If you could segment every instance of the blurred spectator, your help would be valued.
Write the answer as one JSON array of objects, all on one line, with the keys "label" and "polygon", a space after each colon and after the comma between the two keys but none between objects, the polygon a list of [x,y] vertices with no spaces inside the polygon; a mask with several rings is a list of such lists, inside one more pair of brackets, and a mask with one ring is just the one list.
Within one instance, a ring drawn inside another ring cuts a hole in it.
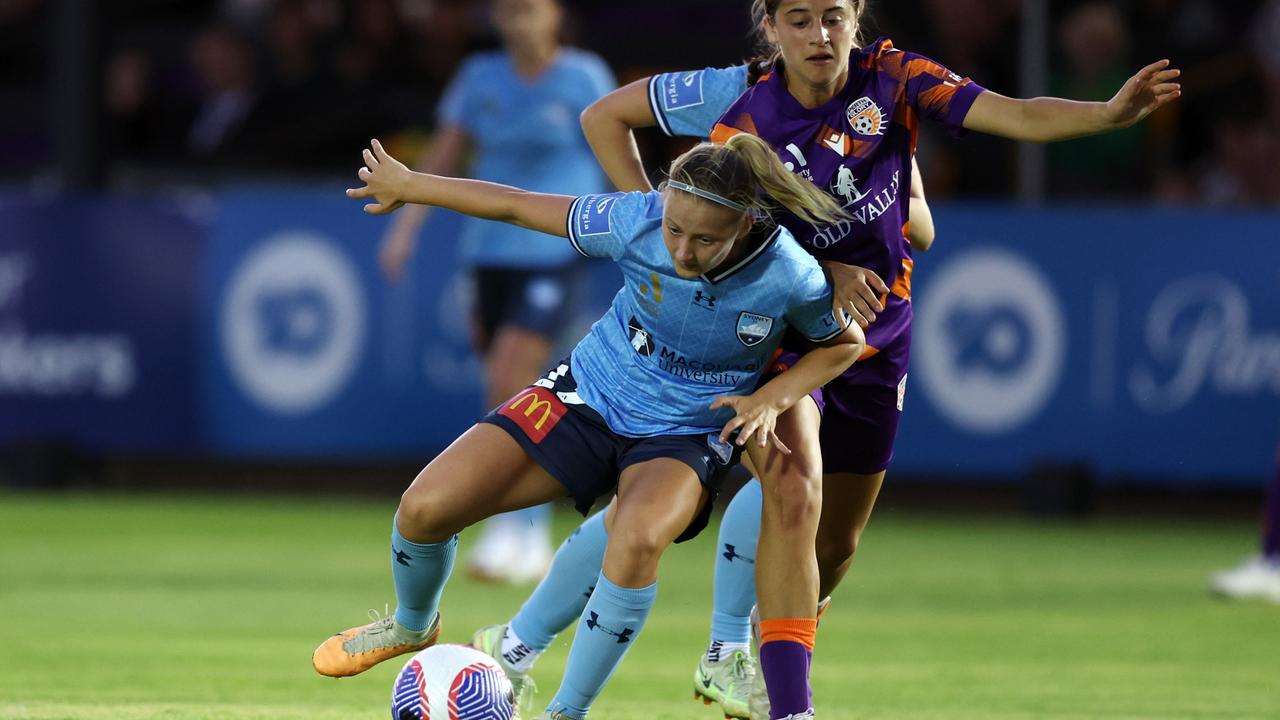
[{"label": "blurred spectator", "polygon": [[251,116],[258,102],[252,51],[245,39],[228,26],[217,26],[205,31],[197,37],[191,48],[191,61],[199,79],[201,95],[186,138],[186,145],[191,154],[202,159],[244,159],[244,154],[251,149]]},{"label": "blurred spectator", "polygon": [[[1110,99],[1132,75],[1135,69],[1155,59],[1135,61],[1130,55],[1131,38],[1119,9],[1112,2],[1089,2],[1072,9],[1057,25],[1057,38],[1063,61],[1050,80],[1049,94],[1054,96],[1103,101]],[[1054,197],[1093,198],[1136,195],[1144,185],[1140,184],[1149,169],[1141,156],[1142,137],[1147,128],[1145,123],[1125,130],[1052,145],[1048,148],[1049,168],[1049,191]]]}]

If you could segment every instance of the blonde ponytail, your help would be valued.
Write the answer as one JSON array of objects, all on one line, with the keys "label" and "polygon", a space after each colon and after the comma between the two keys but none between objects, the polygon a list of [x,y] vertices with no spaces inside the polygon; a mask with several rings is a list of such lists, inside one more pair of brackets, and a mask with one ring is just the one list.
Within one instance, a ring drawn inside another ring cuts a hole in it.
[{"label": "blonde ponytail", "polygon": [[741,133],[731,137],[724,143],[725,147],[738,154],[747,164],[761,189],[778,204],[804,221],[814,226],[830,224],[848,217],[839,203],[812,183],[797,176],[786,168],[771,147],[758,137],[747,133]]}]

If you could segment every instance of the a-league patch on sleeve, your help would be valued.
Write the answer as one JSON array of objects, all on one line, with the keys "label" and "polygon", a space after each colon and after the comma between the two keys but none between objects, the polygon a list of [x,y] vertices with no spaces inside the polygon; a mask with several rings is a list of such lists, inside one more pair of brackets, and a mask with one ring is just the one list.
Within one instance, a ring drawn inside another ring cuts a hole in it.
[{"label": "a-league patch on sleeve", "polygon": [[665,74],[661,88],[663,107],[668,112],[701,105],[704,101],[703,88],[703,79],[704,71],[691,71]]},{"label": "a-league patch on sleeve", "polygon": [[604,195],[590,195],[583,197],[576,207],[576,216],[574,220],[574,229],[576,237],[584,237],[609,234],[611,230],[611,210],[624,193],[613,193]]}]

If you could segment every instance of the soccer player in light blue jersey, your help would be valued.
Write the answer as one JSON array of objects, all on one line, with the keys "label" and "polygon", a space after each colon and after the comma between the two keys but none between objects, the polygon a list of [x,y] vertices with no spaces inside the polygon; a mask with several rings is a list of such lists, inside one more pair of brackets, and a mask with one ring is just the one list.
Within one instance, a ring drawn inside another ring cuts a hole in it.
[{"label": "soccer player in light blue jersey", "polygon": [[[398,605],[394,616],[338,633],[317,647],[312,660],[317,672],[334,677],[358,674],[381,661],[431,645],[439,635],[438,601],[451,570],[458,531],[494,514],[570,496],[582,511],[616,486],[618,495],[606,521],[610,535],[599,576],[581,617],[563,683],[543,717],[581,720],[643,625],[656,594],[657,563],[669,543],[694,536],[706,523],[709,501],[743,448],[762,466],[766,458],[786,461],[799,407],[817,412],[810,393],[845,370],[865,349],[860,328],[833,313],[831,292],[820,266],[793,242],[789,232],[767,222],[766,206],[778,206],[816,223],[839,217],[837,204],[787,171],[768,146],[746,135],[722,145],[700,144],[676,160],[662,192],[569,196],[533,193],[502,185],[411,172],[374,142],[358,175],[367,186],[347,191],[352,198],[372,198],[365,211],[381,215],[415,202],[567,237],[578,253],[615,260],[625,282],[608,311],[566,358],[541,379],[498,406],[426,467],[403,495],[392,532],[391,561]],[[787,371],[756,387],[788,327],[816,345]],[[779,541],[762,532],[761,543]]]},{"label": "soccer player in light blue jersey", "polygon": [[[584,108],[616,86],[605,61],[591,53],[559,45],[563,10],[557,0],[493,0],[490,17],[503,41],[503,49],[470,55],[458,70],[438,106],[438,130],[420,168],[431,174],[456,175],[465,165],[468,176],[543,192],[577,195],[603,191],[607,185],[576,120]],[[568,323],[581,280],[579,257],[571,247],[516,226],[466,219],[460,231],[461,260],[469,267],[475,293],[472,336],[477,353],[483,358],[487,407],[492,407],[524,387],[544,369],[560,332]],[[541,506],[490,519],[470,555],[467,570],[479,579],[519,582],[536,580],[544,574],[551,557],[550,506]],[[429,208],[416,205],[397,215],[383,244],[380,259],[385,275],[393,280],[402,276]]]},{"label": "soccer player in light blue jersey", "polygon": [[[767,55],[748,67],[748,89],[725,109],[710,136],[719,142],[744,132],[764,138],[797,174],[823,188],[850,213],[850,219],[818,229],[802,222],[788,227],[830,273],[838,303],[867,329],[868,353],[836,381],[824,387],[822,420],[803,427],[820,438],[821,507],[817,530],[817,568],[793,555],[798,545],[757,545],[756,585],[761,645],[759,663],[769,682],[752,690],[750,715],[758,720],[812,718],[814,710],[807,677],[816,630],[817,598],[829,595],[848,569],[890,463],[905,392],[910,342],[912,249],[909,214],[899,192],[914,173],[913,155],[920,119],[936,122],[956,134],[974,130],[1022,141],[1045,142],[1110,131],[1131,125],[1180,96],[1178,73],[1167,60],[1151,64],[1132,77],[1109,102],[1077,102],[1056,98],[1016,99],[994,93],[924,57],[898,49],[886,38],[865,44],[858,36],[866,0],[754,0],[752,8]],[[584,128],[600,162],[620,189],[644,189],[649,183],[629,132],[650,117],[670,132],[681,114],[705,121],[710,88],[733,86],[741,71],[696,71],[660,76],[638,87],[635,83],[603,99],[584,114]],[[743,529],[758,523],[762,533],[789,515],[780,502],[816,517],[818,502],[806,503],[802,493],[815,486],[806,478],[773,483],[798,488],[789,499],[765,494],[759,522],[734,523]],[[818,460],[804,455],[813,444],[799,443],[792,467],[819,466]],[[810,538],[808,520],[797,522],[796,538]],[[779,550],[796,561],[778,563]],[[795,357],[784,346],[783,365]]]}]

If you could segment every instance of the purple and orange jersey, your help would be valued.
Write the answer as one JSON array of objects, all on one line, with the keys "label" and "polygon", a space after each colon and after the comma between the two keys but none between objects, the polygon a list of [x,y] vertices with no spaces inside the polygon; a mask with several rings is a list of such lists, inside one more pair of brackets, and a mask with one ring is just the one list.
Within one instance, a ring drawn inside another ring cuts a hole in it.
[{"label": "purple and orange jersey", "polygon": [[[963,119],[984,88],[927,58],[894,48],[890,40],[883,38],[869,46],[852,51],[847,85],[828,104],[806,109],[788,91],[784,80],[777,71],[766,75],[731,105],[713,129],[712,141],[721,142],[739,132],[755,134],[771,144],[789,169],[823,188],[844,207],[849,219],[820,227],[812,226],[781,210],[777,218],[814,257],[868,268],[878,274],[892,289],[883,302],[885,309],[867,331],[868,354],[845,374],[868,384],[897,384],[906,371],[909,342],[912,255],[907,238],[911,158],[915,150],[920,115],[940,123],[957,135],[963,132]],[[865,362],[878,353],[884,354],[880,362]]]}]

